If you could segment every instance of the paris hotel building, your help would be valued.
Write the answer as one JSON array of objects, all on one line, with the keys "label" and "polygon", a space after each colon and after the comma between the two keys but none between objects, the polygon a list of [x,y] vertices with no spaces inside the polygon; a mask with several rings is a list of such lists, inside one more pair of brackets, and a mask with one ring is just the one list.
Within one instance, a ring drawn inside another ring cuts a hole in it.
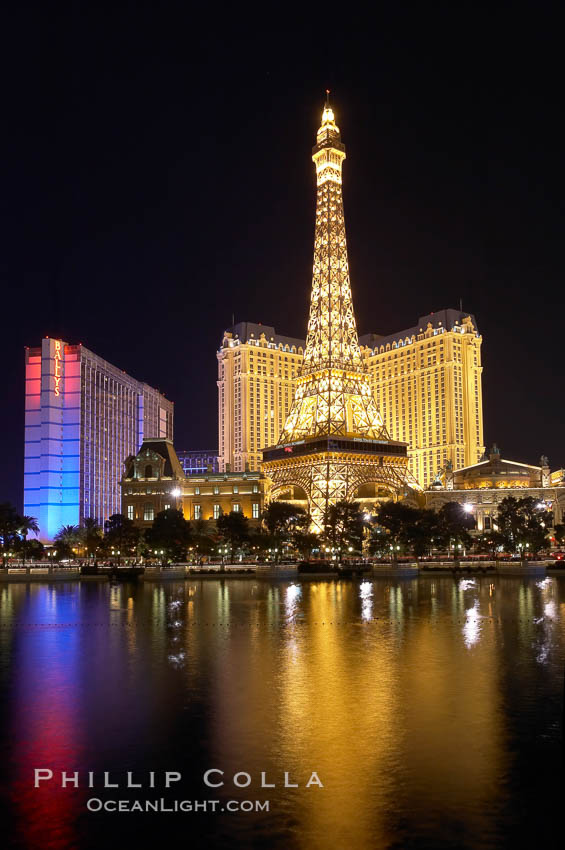
[{"label": "paris hotel building", "polygon": [[[455,469],[477,463],[484,454],[481,373],[481,338],[473,315],[452,309],[445,309],[419,318],[415,326],[387,336],[368,334],[359,338],[366,361],[376,400],[391,438],[408,443],[408,453],[411,472],[423,487],[429,487],[439,470],[450,460]],[[272,326],[241,322],[226,330],[218,353],[219,471],[259,470],[263,448],[276,443],[291,405],[296,380],[302,360],[305,341],[279,335]]]},{"label": "paris hotel building", "polygon": [[120,482],[125,458],[136,453],[146,437],[159,437],[172,440],[174,405],[157,390],[135,379],[80,344],[72,345],[60,339],[43,338],[39,347],[25,348],[25,427],[24,514],[37,517],[42,541],[51,541],[63,525],[80,525],[89,517],[101,524],[112,514],[121,512]]}]

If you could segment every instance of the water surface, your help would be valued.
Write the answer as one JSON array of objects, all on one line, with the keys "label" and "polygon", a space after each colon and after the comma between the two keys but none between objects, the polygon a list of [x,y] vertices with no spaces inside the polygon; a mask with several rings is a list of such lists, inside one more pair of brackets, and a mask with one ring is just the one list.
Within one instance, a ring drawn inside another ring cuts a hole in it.
[{"label": "water surface", "polygon": [[[235,579],[111,585],[100,583],[11,584],[0,587],[0,673],[3,695],[1,769],[6,802],[2,823],[9,847],[20,848],[152,847],[165,840],[196,848],[414,848],[491,848],[521,846],[526,840],[557,847],[563,682],[565,581],[553,579],[426,577],[408,580],[276,583]],[[91,800],[217,800],[221,812],[91,813],[85,806]],[[52,784],[33,789],[33,768],[79,771],[79,789]],[[269,812],[225,812],[229,801],[269,801]],[[206,788],[201,777],[210,768],[224,771],[224,788]],[[164,770],[181,772],[183,780],[167,791],[161,784]],[[250,787],[236,788],[230,778],[239,771],[251,775]],[[119,789],[101,788],[103,770],[123,785]],[[127,770],[145,788],[125,789]],[[304,787],[314,770],[325,787]],[[94,788],[83,787],[89,770],[95,772]],[[299,788],[283,788],[285,773]],[[276,788],[261,788],[261,773]],[[157,787],[146,787],[152,770]]]}]

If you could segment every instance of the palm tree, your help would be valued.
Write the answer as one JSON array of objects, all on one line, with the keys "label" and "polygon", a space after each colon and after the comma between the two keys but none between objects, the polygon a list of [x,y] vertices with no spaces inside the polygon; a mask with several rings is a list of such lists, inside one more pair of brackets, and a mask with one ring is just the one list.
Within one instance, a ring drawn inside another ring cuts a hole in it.
[{"label": "palm tree", "polygon": [[54,541],[58,544],[57,548],[53,554],[57,556],[57,559],[66,558],[71,559],[75,553],[75,547],[80,544],[81,536],[81,530],[80,526],[74,525],[63,525],[55,536]]},{"label": "palm tree", "polygon": [[88,517],[84,519],[82,534],[88,557],[92,554],[96,555],[96,551],[102,541],[101,533],[102,529],[94,518]]},{"label": "palm tree", "polygon": [[23,563],[25,566],[26,545],[28,532],[32,532],[37,535],[40,531],[38,523],[35,517],[25,515],[18,518],[18,532],[22,537],[23,541],[22,556]]},{"label": "palm tree", "polygon": [[64,525],[55,536],[55,541],[71,548],[79,543],[80,535],[80,527],[73,525]]}]

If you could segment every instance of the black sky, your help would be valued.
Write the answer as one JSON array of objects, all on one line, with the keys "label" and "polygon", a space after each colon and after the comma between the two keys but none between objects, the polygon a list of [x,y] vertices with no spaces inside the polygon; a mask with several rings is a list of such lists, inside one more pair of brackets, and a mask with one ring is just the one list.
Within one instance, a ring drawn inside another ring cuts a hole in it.
[{"label": "black sky", "polygon": [[205,448],[216,445],[216,348],[231,316],[274,325],[280,333],[303,337],[307,320],[314,218],[314,172],[310,156],[325,91],[329,86],[348,156],[344,168],[344,198],[354,300],[360,332],[390,333],[415,324],[419,315],[460,304],[476,315],[483,338],[485,439],[499,442],[506,457],[533,462],[546,452],[553,467],[565,464],[563,433],[563,206],[562,59],[557,5],[435,4],[377,6],[370,20],[347,9],[308,22],[303,7],[264,6],[261,13],[236,7],[232,18],[217,5],[202,13],[188,3],[70,4],[14,4],[2,18],[2,249],[0,259],[2,305],[0,425],[3,451],[0,496],[21,506],[23,459],[23,348],[47,334],[82,343],[132,375],[162,389],[176,403],[175,442],[178,448]]}]

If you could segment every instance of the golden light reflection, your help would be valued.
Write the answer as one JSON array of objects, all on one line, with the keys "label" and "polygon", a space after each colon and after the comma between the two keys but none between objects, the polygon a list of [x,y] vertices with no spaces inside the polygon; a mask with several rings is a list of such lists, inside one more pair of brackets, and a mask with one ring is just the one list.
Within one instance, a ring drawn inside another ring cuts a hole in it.
[{"label": "golden light reflection", "polygon": [[[483,605],[489,606],[489,585],[455,588],[455,610],[446,609],[447,588],[443,586],[439,602],[437,584],[390,582],[310,582],[280,587],[281,619],[277,628],[255,631],[253,609],[249,610],[250,629],[233,630],[215,666],[218,701],[214,721],[215,758],[228,772],[232,766],[259,774],[266,770],[270,781],[283,782],[282,769],[301,785],[314,769],[324,781],[324,791],[301,788],[277,794],[277,807],[300,825],[301,847],[328,848],[328,835],[343,848],[386,846],[389,827],[386,813],[397,804],[398,795],[408,797],[421,820],[440,795],[449,818],[467,803],[467,794],[486,803],[505,770],[497,656],[493,628],[482,633]],[[420,605],[428,614],[433,601],[437,607],[434,617],[419,615]]]}]

